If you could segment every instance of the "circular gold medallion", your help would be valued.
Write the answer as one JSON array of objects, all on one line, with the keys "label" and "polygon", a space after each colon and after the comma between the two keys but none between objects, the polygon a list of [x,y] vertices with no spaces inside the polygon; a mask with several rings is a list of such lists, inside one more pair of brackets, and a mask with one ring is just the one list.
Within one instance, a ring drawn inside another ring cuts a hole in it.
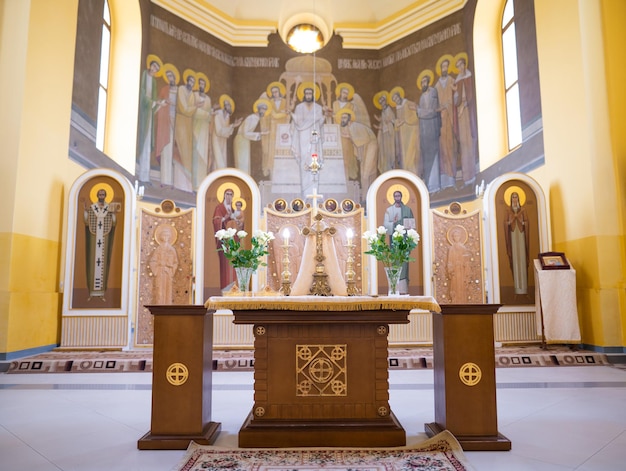
[{"label": "circular gold medallion", "polygon": [[168,368],[166,372],[166,378],[169,383],[175,386],[180,386],[184,384],[187,380],[189,376],[189,372],[187,367],[181,363],[172,363]]},{"label": "circular gold medallion", "polygon": [[479,366],[474,363],[468,362],[461,366],[459,372],[459,376],[462,383],[468,386],[474,386],[478,384],[481,380],[482,376],[482,372]]}]

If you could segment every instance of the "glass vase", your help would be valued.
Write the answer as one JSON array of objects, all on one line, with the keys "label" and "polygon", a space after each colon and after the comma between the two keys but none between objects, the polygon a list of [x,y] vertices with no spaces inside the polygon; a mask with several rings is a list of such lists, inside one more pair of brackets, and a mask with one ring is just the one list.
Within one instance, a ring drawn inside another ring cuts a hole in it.
[{"label": "glass vase", "polygon": [[250,291],[250,279],[252,274],[255,270],[250,267],[235,267],[236,276],[239,289],[242,293],[246,293]]},{"label": "glass vase", "polygon": [[400,275],[402,270],[402,266],[392,266],[388,267],[384,267],[387,278],[388,284],[388,296],[399,296],[400,294],[398,290],[398,284]]}]

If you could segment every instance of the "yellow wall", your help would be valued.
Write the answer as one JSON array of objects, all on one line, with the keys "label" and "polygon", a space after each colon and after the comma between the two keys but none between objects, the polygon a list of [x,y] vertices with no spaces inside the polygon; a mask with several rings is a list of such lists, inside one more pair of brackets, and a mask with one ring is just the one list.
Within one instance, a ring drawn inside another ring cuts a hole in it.
[{"label": "yellow wall", "polygon": [[25,1],[1,0],[0,5],[0,66],[4,73],[0,75],[0,136],[3,147],[0,171],[3,175],[0,196],[3,202],[0,225],[0,352],[14,352],[58,343],[60,310],[59,275],[62,224],[64,211],[65,189],[83,171],[68,159],[68,146],[73,74],[73,62],[78,0],[37,0]]},{"label": "yellow wall", "polygon": [[[610,81],[616,79],[606,76],[606,66],[611,63],[611,47],[604,48],[603,17],[615,15],[616,30],[622,29],[624,24],[623,3],[618,0],[574,2],[567,0],[536,0],[537,32],[544,130],[545,166],[532,173],[549,195],[553,249],[565,252],[577,271],[577,296],[583,343],[607,347],[624,345],[623,325],[624,319],[620,311],[624,270],[623,235],[620,213],[623,206],[618,199],[621,184],[615,172],[616,160],[611,140],[617,138],[609,118],[609,105],[612,101]],[[610,38],[613,49],[624,43],[623,37],[616,41]]]}]

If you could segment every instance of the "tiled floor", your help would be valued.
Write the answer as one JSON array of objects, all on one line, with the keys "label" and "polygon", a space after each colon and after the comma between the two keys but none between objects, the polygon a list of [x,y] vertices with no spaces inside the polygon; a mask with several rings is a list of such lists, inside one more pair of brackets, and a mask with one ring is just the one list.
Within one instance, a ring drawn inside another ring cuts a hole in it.
[{"label": "tiled floor", "polygon": [[[151,373],[0,374],[0,471],[74,471],[169,471],[180,461],[185,451],[138,451],[137,440],[149,430],[151,409]],[[476,471],[498,470],[585,471],[626,470],[626,370],[605,366],[577,366],[571,367],[497,368],[498,430],[513,442],[510,452],[465,452]],[[405,429],[409,445],[425,440],[424,424],[434,421],[433,370],[391,370],[390,375],[391,407]],[[216,445],[235,447],[239,428],[252,405],[252,372],[215,372],[214,377],[212,420],[223,424]]]}]

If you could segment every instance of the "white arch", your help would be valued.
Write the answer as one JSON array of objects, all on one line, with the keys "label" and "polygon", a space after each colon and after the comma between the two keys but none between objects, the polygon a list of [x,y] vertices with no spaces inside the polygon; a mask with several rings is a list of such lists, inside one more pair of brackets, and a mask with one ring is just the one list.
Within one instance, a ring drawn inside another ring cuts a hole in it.
[{"label": "white arch", "polygon": [[[225,168],[213,172],[206,176],[197,190],[196,211],[195,244],[194,269],[195,280],[194,301],[197,304],[205,304],[205,300],[203,295],[204,285],[204,274],[203,265],[205,250],[204,241],[205,227],[207,223],[205,219],[206,205],[206,193],[211,184],[220,178],[225,177],[237,178],[243,181],[249,187],[252,194],[251,215],[252,213],[252,232],[260,228],[261,202],[261,198],[260,191],[257,184],[250,175],[234,168]],[[258,290],[258,274],[254,274],[252,278],[252,291]]]},{"label": "white arch", "polygon": [[[430,201],[428,189],[423,181],[413,173],[409,171],[396,169],[388,171],[376,178],[368,190],[366,200],[366,205],[368,213],[367,222],[367,231],[375,231],[377,226],[376,216],[376,195],[382,184],[391,179],[398,178],[404,179],[412,183],[417,188],[422,202],[420,212],[422,226],[419,230],[423,264],[422,269],[424,285],[424,296],[432,296],[432,241],[430,211]],[[377,294],[378,278],[377,270],[370,269],[368,276],[369,294]],[[369,267],[375,267],[376,263],[375,258],[369,255]]]}]

